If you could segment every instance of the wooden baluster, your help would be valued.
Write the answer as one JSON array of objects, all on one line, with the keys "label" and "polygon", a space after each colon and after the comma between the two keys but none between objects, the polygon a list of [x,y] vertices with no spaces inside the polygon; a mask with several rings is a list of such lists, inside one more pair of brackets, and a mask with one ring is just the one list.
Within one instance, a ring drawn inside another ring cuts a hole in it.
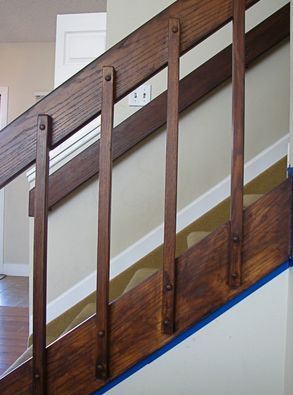
[{"label": "wooden baluster", "polygon": [[180,38],[180,23],[178,19],[172,18],[169,21],[168,77],[167,121],[166,167],[165,193],[164,241],[163,256],[162,313],[162,331],[166,334],[172,334],[175,329],[175,309],[176,275],[175,261],[176,247],[176,225],[177,203],[177,183],[178,161],[178,142],[179,86]]},{"label": "wooden baluster", "polygon": [[233,65],[232,76],[233,96],[232,100],[233,146],[232,158],[231,181],[231,225],[230,264],[229,281],[231,287],[237,287],[241,285],[242,246],[243,240],[243,193],[244,171],[244,128],[245,106],[245,0],[234,0],[233,7]]},{"label": "wooden baluster", "polygon": [[47,270],[47,239],[48,217],[48,189],[49,167],[49,150],[52,126],[51,118],[47,115],[39,115],[38,119],[37,130],[36,161],[35,211],[34,234],[34,254],[33,289],[33,392],[35,395],[46,394],[46,383],[47,379],[46,374],[47,367],[46,356],[46,316]]},{"label": "wooden baluster", "polygon": [[103,84],[102,97],[101,120],[101,129],[100,150],[99,167],[100,171],[99,176],[99,198],[98,221],[98,243],[97,266],[97,286],[96,309],[96,328],[97,334],[96,367],[96,375],[98,379],[105,380],[109,375],[108,357],[109,325],[109,314],[108,310],[109,302],[109,278],[110,256],[111,213],[111,197],[112,175],[112,142],[114,90],[114,68],[109,66],[103,68]]}]

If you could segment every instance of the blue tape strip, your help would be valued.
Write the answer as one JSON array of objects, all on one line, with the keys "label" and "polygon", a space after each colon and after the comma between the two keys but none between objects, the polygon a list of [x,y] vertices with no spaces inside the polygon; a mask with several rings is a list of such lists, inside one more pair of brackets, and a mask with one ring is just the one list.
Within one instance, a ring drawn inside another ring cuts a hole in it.
[{"label": "blue tape strip", "polygon": [[120,383],[141,369],[148,364],[152,362],[176,346],[201,329],[243,300],[253,293],[278,276],[289,268],[293,263],[291,259],[280,265],[280,266],[234,298],[227,303],[192,327],[182,333],[177,337],[173,339],[167,344],[143,360],[138,363],[128,370],[116,378],[105,385],[104,387],[93,393],[93,395],[100,395],[104,394],[112,388]]},{"label": "blue tape strip", "polygon": [[293,176],[293,167],[289,166],[287,169],[287,173],[289,177]]}]

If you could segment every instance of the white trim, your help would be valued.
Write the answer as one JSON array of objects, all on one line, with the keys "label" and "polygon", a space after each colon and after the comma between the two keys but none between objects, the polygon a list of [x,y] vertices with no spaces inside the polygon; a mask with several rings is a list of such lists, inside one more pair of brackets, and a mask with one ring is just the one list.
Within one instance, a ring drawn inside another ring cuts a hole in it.
[{"label": "white trim", "polygon": [[4,263],[3,266],[3,274],[5,274],[9,276],[20,276],[29,277],[29,265],[24,263]]},{"label": "white trim", "polygon": [[[82,129],[82,135],[78,137],[78,133],[74,136],[66,141],[66,144],[62,144],[58,147],[50,152],[50,175],[56,171],[71,159],[78,153],[82,151],[92,144],[100,138],[100,116]],[[35,171],[35,166],[26,173],[28,180],[32,187],[35,181],[36,172]]]},{"label": "white trim", "polygon": [[[0,273],[4,275],[4,269],[3,265],[4,259],[4,189],[3,187],[0,191]],[[1,99],[0,112],[0,130],[4,128],[6,126],[8,118],[8,87],[0,87],[0,95]]]},{"label": "white trim", "polygon": [[[194,201],[178,213],[177,220],[177,231],[180,231],[217,205],[229,196],[230,192],[230,176],[226,178]],[[111,259],[111,269],[110,276],[111,280],[146,255],[162,244],[163,240],[163,225],[161,225],[139,240],[120,254]],[[93,272],[70,289],[48,304],[47,309],[47,320],[49,322],[60,315],[94,291],[96,286],[96,273]],[[287,154],[289,135],[286,135],[278,141],[245,164],[245,183],[249,182],[275,163]]]},{"label": "white trim", "polygon": [[0,124],[0,130],[6,126],[7,125],[8,113],[8,87],[0,87],[1,105]]}]

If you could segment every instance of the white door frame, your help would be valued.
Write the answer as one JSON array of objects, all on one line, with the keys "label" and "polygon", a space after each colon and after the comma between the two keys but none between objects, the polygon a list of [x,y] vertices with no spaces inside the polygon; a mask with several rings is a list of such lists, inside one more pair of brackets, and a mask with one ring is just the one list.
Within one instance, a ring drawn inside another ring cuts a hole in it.
[{"label": "white door frame", "polygon": [[[4,216],[4,189],[3,187],[0,191],[0,274],[4,272]],[[0,134],[2,129],[7,125],[8,113],[8,87],[0,87]]]}]

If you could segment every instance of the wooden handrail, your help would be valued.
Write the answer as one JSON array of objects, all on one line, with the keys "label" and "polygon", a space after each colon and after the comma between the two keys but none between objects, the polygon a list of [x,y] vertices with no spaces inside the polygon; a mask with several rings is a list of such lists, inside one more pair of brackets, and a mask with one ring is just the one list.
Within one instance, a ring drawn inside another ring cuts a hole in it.
[{"label": "wooden handrail", "polygon": [[[120,100],[132,90],[164,68],[167,63],[167,42],[165,34],[170,16],[180,19],[182,32],[181,54],[186,52],[219,29],[232,19],[232,0],[178,0],[140,28],[109,50],[78,73],[6,127],[0,134],[0,189],[35,162],[36,156],[36,119],[38,114],[45,113],[52,117],[53,121],[52,132],[52,148],[57,146],[82,127],[99,115],[101,110],[102,66],[111,65],[116,69],[117,80],[116,101]],[[246,7],[250,7],[260,0],[245,0]]]},{"label": "wooden handrail", "polygon": [[[113,132],[113,160],[115,161],[139,143],[166,124],[166,91],[150,103],[116,127]],[[231,46],[229,46],[180,81],[179,111],[181,112],[200,100],[218,86],[231,77]],[[52,174],[49,179],[49,208],[51,208],[83,184],[99,173],[99,141],[93,144]],[[290,18],[290,6],[286,5],[263,22],[246,34],[246,65],[248,66],[260,56],[289,36]],[[29,215],[34,216],[34,189],[30,191],[29,208]]]}]

